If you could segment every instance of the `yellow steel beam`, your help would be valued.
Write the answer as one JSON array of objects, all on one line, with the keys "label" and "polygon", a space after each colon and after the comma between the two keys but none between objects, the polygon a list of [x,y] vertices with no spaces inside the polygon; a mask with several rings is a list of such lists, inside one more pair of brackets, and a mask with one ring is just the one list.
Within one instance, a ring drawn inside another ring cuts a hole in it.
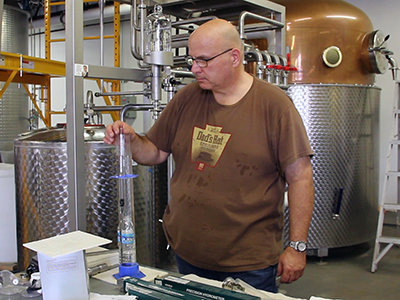
[{"label": "yellow steel beam", "polygon": [[61,76],[65,76],[65,63],[60,61],[56,61],[47,59],[33,57],[25,55],[5,52],[1,52],[1,58],[0,69],[13,70],[24,71],[30,73],[48,74],[52,75]]},{"label": "yellow steel beam", "polygon": [[51,110],[51,82],[50,77],[47,77],[47,82],[46,84],[41,86],[41,89],[42,101],[46,102],[45,103],[45,117],[49,124],[51,124],[51,116],[49,113]]},{"label": "yellow steel beam", "polygon": [[0,101],[4,93],[10,84],[11,83],[18,72],[17,70],[16,70],[12,72],[8,79],[3,87],[0,92]]},{"label": "yellow steel beam", "polygon": [[50,0],[45,0],[44,7],[44,14],[45,34],[45,58],[47,59],[51,59],[51,53],[50,55],[51,46],[50,42],[51,38],[51,15],[50,17],[51,12],[50,5],[51,5]]},{"label": "yellow steel beam", "polygon": [[[57,2],[51,2],[50,5],[53,6],[61,5],[65,5],[65,1],[59,1]],[[83,0],[84,3],[94,2],[98,2],[98,0]]]},{"label": "yellow steel beam", "polygon": [[[114,2],[114,23],[113,21],[114,29],[114,67],[120,67],[120,3],[118,2]],[[121,89],[121,81],[117,81],[113,83],[112,87],[112,91],[120,91]],[[116,105],[120,105],[121,101],[121,97],[119,96],[114,96],[113,98],[115,106]]]},{"label": "yellow steel beam", "polygon": [[53,115],[57,115],[66,114],[66,112],[64,111],[50,111],[49,114]]},{"label": "yellow steel beam", "polygon": [[[91,36],[87,37],[84,37],[84,40],[91,40],[100,39],[100,36]],[[60,38],[58,39],[51,39],[50,42],[65,42],[65,38]],[[112,39],[115,37],[112,35],[107,35],[103,37],[106,39]]]},{"label": "yellow steel beam", "polygon": [[43,115],[41,110],[38,105],[37,106],[36,100],[34,96],[29,90],[26,84],[23,84],[23,86],[28,94],[33,104],[38,112],[40,117],[45,124],[47,128],[51,126],[49,122]]},{"label": "yellow steel beam", "polygon": [[[47,85],[48,78],[51,76],[47,75],[41,74],[23,73],[23,76],[15,76],[12,81],[12,82],[19,83],[33,84],[42,85]],[[9,70],[4,70],[0,69],[0,82],[4,82],[8,80],[8,79],[11,75],[13,71]]]}]

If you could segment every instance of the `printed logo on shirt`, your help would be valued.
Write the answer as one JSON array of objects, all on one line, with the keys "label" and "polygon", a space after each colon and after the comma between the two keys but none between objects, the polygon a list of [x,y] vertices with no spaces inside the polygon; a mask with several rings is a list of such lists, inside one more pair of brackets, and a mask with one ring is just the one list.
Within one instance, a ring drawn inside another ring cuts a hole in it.
[{"label": "printed logo on shirt", "polygon": [[201,171],[204,170],[205,166],[215,167],[219,160],[232,134],[226,133],[221,133],[222,127],[214,126],[207,124],[205,128],[194,127],[192,138],[192,142],[191,157],[192,162],[197,163],[197,169]]}]

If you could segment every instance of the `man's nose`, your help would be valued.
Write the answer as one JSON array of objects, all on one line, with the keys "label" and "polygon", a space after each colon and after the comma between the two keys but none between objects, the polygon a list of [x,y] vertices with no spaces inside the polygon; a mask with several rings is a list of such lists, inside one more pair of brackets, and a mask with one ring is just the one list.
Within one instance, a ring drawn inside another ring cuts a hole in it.
[{"label": "man's nose", "polygon": [[196,60],[194,60],[193,65],[191,67],[191,71],[194,73],[199,73],[202,69],[202,68],[198,66],[200,65],[198,65]]}]

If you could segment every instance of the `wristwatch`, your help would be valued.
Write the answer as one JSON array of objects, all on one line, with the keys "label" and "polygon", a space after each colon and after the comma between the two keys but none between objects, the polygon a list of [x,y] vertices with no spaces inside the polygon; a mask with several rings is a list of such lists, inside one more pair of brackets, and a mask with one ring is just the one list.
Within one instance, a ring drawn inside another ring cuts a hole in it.
[{"label": "wristwatch", "polygon": [[304,241],[290,241],[289,244],[289,246],[293,248],[297,251],[301,253],[307,250],[307,243]]}]

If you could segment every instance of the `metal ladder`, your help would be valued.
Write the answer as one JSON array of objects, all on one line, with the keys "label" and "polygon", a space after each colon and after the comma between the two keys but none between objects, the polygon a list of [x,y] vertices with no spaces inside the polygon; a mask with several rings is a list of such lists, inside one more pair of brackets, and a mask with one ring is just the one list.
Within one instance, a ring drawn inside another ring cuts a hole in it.
[{"label": "metal ladder", "polygon": [[[400,209],[399,196],[398,194],[396,204],[385,203],[387,194],[389,178],[393,177],[397,178],[397,188],[400,181],[400,121],[400,81],[396,81],[394,102],[393,109],[393,123],[392,128],[393,134],[391,137],[392,139],[389,143],[389,149],[387,159],[387,163],[384,184],[383,182],[382,196],[379,205],[379,213],[375,243],[371,272],[375,272],[379,262],[392,247],[394,245],[400,245],[400,237],[388,236],[383,235],[383,228],[386,212],[391,211],[396,212],[399,217]],[[396,170],[394,172],[392,165],[391,167],[393,154],[397,154],[398,161]],[[386,245],[381,251],[381,244],[386,244]],[[399,226],[398,221],[396,219],[397,226]]]}]

